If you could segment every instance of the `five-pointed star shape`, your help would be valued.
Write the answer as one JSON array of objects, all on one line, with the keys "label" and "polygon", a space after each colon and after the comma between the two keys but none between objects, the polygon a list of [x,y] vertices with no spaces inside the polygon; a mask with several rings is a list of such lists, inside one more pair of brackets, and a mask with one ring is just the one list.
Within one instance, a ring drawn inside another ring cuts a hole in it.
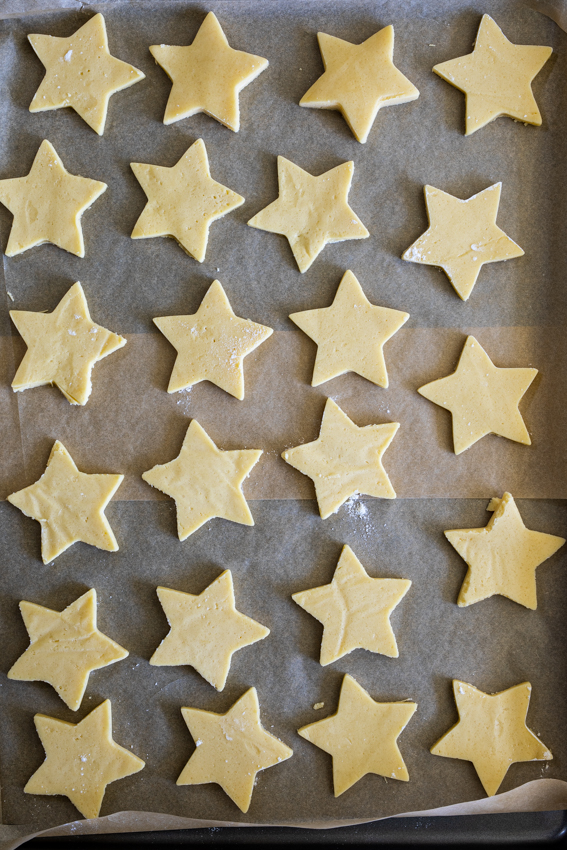
[{"label": "five-pointed star shape", "polygon": [[155,60],[165,71],[173,83],[164,115],[164,124],[168,125],[184,118],[203,112],[237,133],[240,125],[238,93],[260,74],[270,64],[264,58],[231,48],[219,23],[213,12],[209,12],[202,23],[192,44],[188,46],[153,45],[149,48]]},{"label": "five-pointed star shape", "polygon": [[99,12],[71,36],[66,38],[31,33],[28,38],[34,50],[46,69],[46,74],[30,105],[30,112],[38,112],[66,107],[72,107],[97,134],[102,135],[104,131],[109,99],[115,93],[130,86],[143,79],[145,75],[131,65],[112,56],[109,51],[104,17]]},{"label": "five-pointed star shape", "polygon": [[26,515],[40,522],[42,559],[46,565],[76,542],[81,541],[107,551],[118,551],[118,544],[103,511],[125,477],[120,474],[87,474],[79,471],[70,455],[59,440],[53,445],[45,472],[37,482],[8,496],[8,500]]},{"label": "five-pointed star shape", "polygon": [[182,714],[197,747],[178,778],[177,785],[217,783],[244,813],[248,811],[257,773],[291,757],[293,751],[261,726],[259,704],[256,689],[252,686],[224,715],[193,708],[181,708]]},{"label": "five-pointed star shape", "polygon": [[355,275],[349,269],[344,275],[337,290],[332,306],[290,314],[289,318],[303,330],[318,346],[311,386],[317,386],[345,372],[352,371],[383,387],[388,387],[388,378],[384,357],[383,346],[409,318],[409,313],[373,305],[367,299]]},{"label": "five-pointed star shape", "polygon": [[369,237],[368,231],[348,204],[348,195],[354,171],[354,162],[346,162],[317,177],[313,176],[282,156],[277,157],[279,192],[278,199],[256,214],[247,224],[253,227],[282,235],[287,238],[301,273],[308,269],[327,243]]},{"label": "five-pointed star shape", "polygon": [[91,393],[91,374],[94,364],[126,344],[126,339],[102,327],[91,320],[86,299],[81,285],[78,281],[70,288],[51,314],[23,311],[10,311],[11,318],[28,348],[12,382],[12,387],[16,392],[47,384],[55,384],[72,404],[85,405]]},{"label": "five-pointed star shape", "polygon": [[34,715],[35,725],[46,754],[46,759],[37,771],[30,778],[24,789],[24,793],[44,795],[66,795],[85,818],[98,817],[106,787],[110,783],[138,772],[145,766],[144,762],[128,750],[114,742],[112,735],[111,702],[107,699],[77,724],[66,722],[41,714]]},{"label": "five-pointed star shape", "polygon": [[79,257],[85,257],[84,241],[80,221],[82,215],[107,188],[106,183],[70,174],[64,167],[62,161],[49,141],[44,140],[39,148],[28,176],[0,180],[0,203],[7,207],[14,217],[5,255],[11,257],[43,243],[49,242]]},{"label": "five-pointed star shape", "polygon": [[417,709],[417,704],[412,702],[378,703],[348,674],[343,678],[337,711],[334,715],[300,728],[298,734],[332,756],[334,795],[338,797],[368,773],[405,781],[409,781],[409,774],[396,742],[399,736]]},{"label": "five-pointed star shape", "polygon": [[399,423],[391,423],[361,427],[356,426],[331,398],[327,400],[321,424],[319,439],[287,450],[281,454],[285,461],[313,480],[321,517],[324,519],[336,512],[341,505],[352,496],[359,493],[382,498],[396,498],[395,492],[381,462],[381,458],[393,439],[399,427]]},{"label": "five-pointed star shape", "polygon": [[204,678],[219,691],[223,690],[229,671],[233,653],[266,637],[270,630],[236,610],[231,570],[226,570],[198,596],[162,587],[157,588],[158,596],[171,628],[168,634],[156,650],[150,660],[150,665],[161,666],[191,665]]},{"label": "five-pointed star shape", "polygon": [[293,594],[292,599],[324,626],[320,658],[321,665],[326,666],[354,650],[360,648],[391,657],[398,657],[399,653],[394,633],[390,623],[390,615],[411,587],[411,581],[402,579],[382,579],[369,577],[364,568],[349,546],[344,545],[331,583]]},{"label": "five-pointed star shape", "polygon": [[300,106],[316,108],[336,109],[340,111],[358,141],[365,143],[379,109],[383,106],[400,104],[415,100],[419,97],[419,90],[393,65],[394,29],[390,24],[359,45],[354,44],[321,32],[317,35],[325,69],[324,74],[313,84],[300,101]]},{"label": "five-pointed star shape", "polygon": [[219,517],[246,525],[255,525],[242,490],[242,483],[261,456],[263,450],[244,450],[222,451],[217,447],[197,421],[193,418],[187,431],[179,456],[165,465],[157,465],[141,475],[145,481],[173,498],[176,502],[178,535],[180,540],[184,540],[210,519]]},{"label": "five-pointed star shape", "polygon": [[128,651],[99,631],[96,624],[96,591],[91,589],[60,612],[26,601],[20,602],[20,610],[31,641],[30,645],[8,672],[8,678],[23,681],[43,681],[53,686],[63,701],[73,710],[79,709],[87,685],[90,672],[107,666],[128,656]]},{"label": "five-pointed star shape", "polygon": [[178,354],[169,382],[168,392],[173,393],[191,386],[207,379],[240,400],[244,399],[244,384],[243,363],[244,357],[253,351],[274,332],[271,328],[236,316],[220,282],[216,279],[211,285],[202,301],[196,314],[154,318],[154,323],[177,350]]},{"label": "five-pointed star shape", "polygon": [[518,407],[520,401],[537,374],[537,368],[499,368],[494,365],[485,351],[474,337],[469,336],[464,345],[456,371],[450,375],[427,384],[418,389],[419,393],[429,400],[449,410],[452,414],[454,451],[458,455],[486,435],[493,433],[530,446],[531,440]]},{"label": "five-pointed star shape", "polygon": [[131,238],[136,239],[168,236],[173,237],[186,252],[200,262],[205,259],[210,224],[244,203],[244,198],[211,178],[206,148],[202,139],[198,139],[172,168],[131,162],[131,168],[148,198],[147,203],[132,231]]},{"label": "five-pointed star shape", "polygon": [[464,682],[453,679],[453,689],[460,720],[430,749],[432,754],[471,761],[487,794],[492,797],[498,790],[510,765],[517,762],[553,759],[552,754],[525,724],[531,692],[531,683],[524,682],[493,695],[487,694]]},{"label": "five-pointed star shape", "polygon": [[508,40],[491,17],[485,13],[482,18],[472,53],[434,66],[433,71],[443,79],[466,94],[466,135],[470,135],[499,116],[508,116],[522,122],[540,126],[542,121],[530,84],[552,53],[552,48],[543,46],[515,45]]},{"label": "five-pointed star shape", "polygon": [[497,183],[463,201],[428,184],[424,188],[429,226],[428,230],[405,251],[401,258],[407,261],[440,267],[444,270],[458,295],[466,302],[477,280],[482,265],[521,256],[525,252],[496,225],[502,183]]},{"label": "five-pointed star shape", "polygon": [[459,594],[457,605],[464,607],[495,595],[500,594],[530,609],[537,609],[535,569],[567,542],[561,537],[526,529],[512,495],[506,491],[501,499],[493,498],[486,509],[494,512],[486,527],[444,531],[445,535],[451,544],[466,562],[469,568]]}]

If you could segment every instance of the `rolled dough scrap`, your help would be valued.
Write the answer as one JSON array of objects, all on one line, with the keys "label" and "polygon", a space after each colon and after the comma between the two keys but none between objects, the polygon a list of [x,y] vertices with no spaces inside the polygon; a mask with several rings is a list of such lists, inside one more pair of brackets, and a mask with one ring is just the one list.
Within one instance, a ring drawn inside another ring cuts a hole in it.
[{"label": "rolled dough scrap", "polygon": [[364,776],[370,773],[404,781],[409,781],[409,774],[397,744],[397,739],[410,720],[417,708],[417,704],[412,702],[400,702],[380,703],[373,700],[370,696],[348,673],[343,679],[337,712],[333,715],[300,728],[298,734],[332,756],[334,793],[335,797],[340,796]]},{"label": "rolled dough scrap", "polygon": [[203,112],[233,131],[238,131],[240,125],[239,102],[239,92],[260,74],[270,64],[264,58],[231,48],[214,12],[209,12],[202,23],[192,44],[188,46],[153,45],[149,49],[157,63],[161,66],[173,82],[164,117],[164,124],[168,125],[187,117]]},{"label": "rolled dough scrap", "polygon": [[99,12],[69,37],[63,38],[39,34],[29,34],[28,38],[35,52],[45,67],[46,74],[30,105],[30,112],[39,112],[66,107],[72,107],[97,134],[103,135],[109,100],[114,93],[129,87],[146,77],[143,73],[131,65],[112,56],[109,51],[104,17]]},{"label": "rolled dough scrap", "polygon": [[20,602],[20,610],[31,641],[30,645],[8,672],[8,678],[23,681],[40,681],[50,684],[66,704],[75,711],[79,708],[87,686],[90,672],[107,666],[128,656],[128,651],[99,631],[96,622],[96,591],[92,588],[60,612],[26,601]]},{"label": "rolled dough scrap", "polygon": [[117,551],[119,547],[104,512],[105,508],[125,477],[120,474],[87,474],[79,471],[70,455],[59,440],[53,445],[45,472],[36,483],[8,496],[7,500],[17,507],[26,515],[40,522],[42,559],[46,565],[74,543],[81,541],[107,551]]},{"label": "rolled dough scrap", "polygon": [[453,690],[460,720],[430,749],[432,754],[471,761],[487,794],[492,797],[498,790],[511,764],[518,762],[553,759],[552,754],[527,726],[526,720],[531,692],[531,683],[524,682],[501,692],[491,695],[483,692],[469,684],[453,679]]},{"label": "rolled dough scrap", "polygon": [[348,196],[354,171],[354,162],[346,162],[317,177],[313,176],[282,156],[277,156],[279,192],[278,199],[255,215],[247,224],[253,227],[282,235],[287,238],[301,273],[308,269],[327,243],[367,238],[370,234],[348,204]]},{"label": "rolled dough scrap", "polygon": [[501,499],[493,498],[486,509],[494,513],[486,527],[445,531],[445,536],[467,564],[469,568],[459,594],[457,605],[464,607],[495,595],[500,594],[530,609],[537,609],[536,580],[535,571],[538,566],[554,554],[567,541],[560,537],[526,529],[512,495],[506,491]]},{"label": "rolled dough scrap", "polygon": [[313,84],[300,101],[300,106],[339,110],[347,122],[356,139],[365,144],[379,109],[383,106],[402,104],[419,98],[419,90],[393,65],[394,28],[390,25],[377,32],[361,44],[356,45],[339,38],[320,32],[317,35],[325,69],[324,74]]},{"label": "rolled dough scrap", "polygon": [[420,394],[434,403],[446,408],[452,413],[454,450],[456,455],[463,452],[484,436],[492,433],[530,446],[531,440],[518,407],[520,401],[537,374],[538,370],[533,368],[499,368],[494,365],[485,351],[474,337],[468,336],[462,351],[456,371],[450,375],[427,384],[417,390]]},{"label": "rolled dough scrap", "polygon": [[182,715],[195,742],[196,748],[177,780],[178,785],[217,783],[244,813],[248,811],[257,773],[262,770],[288,759],[293,755],[293,751],[261,726],[259,704],[256,688],[251,687],[224,715],[193,708],[181,708]]},{"label": "rolled dough scrap", "polygon": [[408,313],[371,304],[366,297],[355,275],[349,269],[343,276],[336,293],[332,306],[290,314],[289,318],[318,345],[312,381],[312,386],[316,386],[351,370],[383,388],[389,385],[383,350],[384,345],[410,317]]},{"label": "rolled dough scrap", "polygon": [[410,580],[371,578],[349,546],[345,545],[343,549],[332,580],[329,584],[292,594],[292,599],[305,610],[323,624],[324,629],[321,647],[320,664],[325,666],[360,648],[391,657],[398,658],[399,653],[394,633],[390,623],[390,615],[412,585]]},{"label": "rolled dough scrap", "polygon": [[466,94],[466,135],[470,135],[500,116],[507,116],[527,124],[541,125],[542,119],[531,88],[531,83],[552,53],[552,48],[543,46],[515,45],[508,40],[491,17],[485,13],[481,20],[473,53],[435,65],[433,71],[443,79]]},{"label": "rolled dough scrap", "polygon": [[144,762],[128,750],[114,742],[112,735],[111,702],[107,699],[91,712],[77,725],[40,714],[35,715],[34,722],[46,754],[45,761],[29,780],[24,789],[25,793],[43,795],[66,795],[85,818],[98,818],[106,787],[110,783],[138,772],[145,766]]},{"label": "rolled dough scrap", "polygon": [[29,174],[24,177],[0,180],[0,202],[13,214],[13,222],[5,253],[10,258],[42,243],[49,242],[79,257],[85,257],[84,241],[80,222],[82,215],[107,188],[106,183],[70,174],[64,167],[62,161],[49,141],[44,140],[39,147]]}]

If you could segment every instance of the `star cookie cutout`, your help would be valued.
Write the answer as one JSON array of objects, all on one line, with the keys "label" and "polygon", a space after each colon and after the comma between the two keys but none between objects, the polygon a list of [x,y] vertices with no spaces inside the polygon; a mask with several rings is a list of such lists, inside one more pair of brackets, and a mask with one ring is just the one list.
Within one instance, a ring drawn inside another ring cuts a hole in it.
[{"label": "star cookie cutout", "polygon": [[252,526],[254,522],[242,490],[242,483],[261,456],[263,450],[244,450],[222,451],[217,447],[197,421],[193,418],[187,431],[180,453],[177,458],[163,465],[156,465],[141,476],[146,482],[174,499],[176,503],[178,536],[183,541],[210,519],[218,517],[242,524]]},{"label": "star cookie cutout", "polygon": [[244,357],[253,351],[274,332],[271,328],[236,316],[220,282],[216,279],[209,288],[196,314],[154,318],[154,323],[176,349],[178,354],[169,382],[168,392],[173,393],[205,380],[210,381],[240,400],[244,399],[244,382],[243,363]]},{"label": "star cookie cutout", "polygon": [[524,524],[512,495],[506,492],[501,499],[495,498],[490,501],[487,510],[494,512],[486,527],[445,531],[445,536],[468,565],[468,571],[460,591],[457,604],[464,607],[495,595],[501,595],[535,611],[537,604],[535,569],[562,547],[566,541],[560,537],[527,529]]},{"label": "star cookie cutout", "polygon": [[539,126],[543,122],[531,88],[531,83],[553,52],[549,46],[515,45],[508,40],[491,17],[485,13],[482,18],[472,53],[434,66],[433,72],[466,94],[466,135],[470,135],[500,116],[507,116],[521,122]]},{"label": "star cookie cutout", "polygon": [[511,764],[518,762],[541,760],[551,760],[553,756],[546,747],[526,725],[526,720],[531,692],[531,683],[525,682],[493,695],[487,694],[464,682],[453,679],[453,690],[460,720],[430,749],[434,755],[471,761],[488,796],[496,794]]},{"label": "star cookie cutout", "polygon": [[452,414],[454,450],[458,455],[486,435],[492,433],[529,446],[531,440],[518,406],[520,401],[537,374],[537,368],[499,368],[494,365],[485,351],[474,337],[468,336],[463,348],[456,371],[450,375],[427,384],[418,389],[419,393],[432,402],[449,410]]},{"label": "star cookie cutout", "polygon": [[417,99],[420,91],[393,65],[394,28],[390,25],[377,32],[361,44],[356,45],[339,38],[320,32],[317,35],[325,69],[324,74],[313,84],[300,101],[300,106],[340,110],[358,142],[365,143],[378,112],[382,106],[401,104]]},{"label": "star cookie cutout", "polygon": [[77,724],[61,721],[55,718],[40,714],[35,715],[34,722],[46,754],[45,761],[29,780],[24,789],[24,793],[42,795],[65,795],[85,818],[96,818],[99,814],[106,787],[110,783],[138,772],[146,765],[142,760],[113,740],[112,729],[111,702],[107,699]]},{"label": "star cookie cutout", "polygon": [[73,108],[86,123],[99,135],[103,135],[106,119],[109,99],[115,93],[131,86],[145,78],[143,73],[131,65],[112,56],[109,51],[104,17],[100,13],[95,15],[69,38],[63,38],[39,34],[29,34],[28,38],[35,52],[45,67],[46,73],[30,105],[30,112],[39,112],[67,107]]},{"label": "star cookie cutout", "polygon": [[233,653],[268,636],[270,630],[236,610],[231,570],[226,570],[198,596],[162,587],[157,587],[157,593],[171,629],[151,658],[150,664],[156,666],[190,665],[217,690],[222,691],[226,683]]},{"label": "star cookie cutout", "polygon": [[90,316],[86,299],[81,285],[78,281],[70,288],[52,313],[21,311],[10,311],[11,318],[28,348],[12,382],[12,389],[17,392],[47,384],[56,385],[71,404],[85,405],[92,391],[91,374],[95,363],[127,344],[126,339],[93,322]]},{"label": "star cookie cutout", "polygon": [[237,133],[240,127],[239,92],[257,77],[270,64],[264,58],[231,48],[214,12],[209,12],[202,23],[192,44],[188,46],[153,45],[149,48],[155,60],[165,71],[173,83],[167,104],[163,123],[167,125],[196,114],[203,112]]},{"label": "star cookie cutout", "polygon": [[177,780],[177,785],[217,783],[244,813],[248,811],[257,773],[290,758],[293,754],[292,750],[261,726],[259,702],[256,689],[252,686],[224,715],[193,708],[182,708],[181,713],[196,744],[196,748]]},{"label": "star cookie cutout", "polygon": [[300,728],[298,734],[332,756],[334,796],[338,797],[346,791],[368,773],[404,781],[409,781],[409,774],[397,744],[397,739],[410,720],[417,708],[417,704],[412,702],[381,703],[374,700],[348,673],[343,679],[337,712],[329,717]]},{"label": "star cookie cutout", "polygon": [[395,498],[396,494],[382,465],[381,458],[393,439],[399,427],[399,423],[391,423],[361,427],[356,426],[331,398],[327,400],[321,424],[319,439],[315,441],[297,446],[283,452],[282,456],[285,461],[313,480],[321,517],[325,519],[337,511],[346,500],[357,493],[383,498]]},{"label": "star cookie cutout", "polygon": [[348,204],[348,196],[354,171],[354,162],[346,162],[316,177],[310,174],[283,157],[277,156],[279,192],[278,198],[247,222],[252,227],[286,236],[301,273],[307,271],[326,244],[351,239],[363,239],[369,236],[368,231]]},{"label": "star cookie cutout", "polygon": [[80,541],[107,551],[117,551],[119,547],[104,512],[106,507],[125,477],[120,474],[86,474],[78,470],[71,456],[59,440],[53,445],[45,472],[37,482],[8,496],[7,500],[17,507],[27,516],[40,522],[42,559],[46,565],[74,543]]},{"label": "star cookie cutout", "polygon": [[337,290],[332,306],[290,314],[289,318],[317,344],[318,348],[311,386],[317,386],[349,371],[356,373],[381,387],[388,387],[388,378],[383,350],[384,345],[410,317],[408,313],[371,304],[366,297],[355,275],[349,269],[344,275]]},{"label": "star cookie cutout", "polygon": [[131,168],[149,200],[133,228],[131,238],[137,239],[170,236],[175,239],[185,252],[200,262],[204,261],[207,247],[210,225],[244,203],[244,198],[211,178],[206,148],[202,139],[198,139],[172,168],[141,163],[131,163]]},{"label": "star cookie cutout", "polygon": [[20,610],[31,641],[30,645],[8,672],[8,678],[21,681],[41,681],[50,684],[69,708],[75,711],[79,708],[87,686],[90,672],[107,666],[128,656],[129,652],[98,630],[96,612],[96,591],[92,588],[60,612],[26,601],[20,602]]},{"label": "star cookie cutout", "polygon": [[331,583],[291,595],[293,600],[324,626],[320,658],[321,665],[325,666],[360,648],[391,657],[397,658],[399,653],[394,633],[390,623],[390,615],[411,587],[410,580],[371,578],[348,545],[344,545]]},{"label": "star cookie cutout", "polygon": [[427,231],[406,250],[401,258],[407,261],[440,267],[445,272],[458,295],[465,301],[469,298],[483,265],[522,256],[525,252],[496,225],[502,183],[497,183],[463,201],[428,184],[424,188],[429,227]]},{"label": "star cookie cutout", "polygon": [[0,180],[0,202],[13,214],[13,222],[5,253],[10,258],[38,245],[49,242],[81,258],[85,256],[84,242],[80,220],[82,215],[107,188],[107,184],[81,176],[72,175],[65,169],[59,156],[49,141],[44,140],[39,147],[28,175],[24,177]]}]

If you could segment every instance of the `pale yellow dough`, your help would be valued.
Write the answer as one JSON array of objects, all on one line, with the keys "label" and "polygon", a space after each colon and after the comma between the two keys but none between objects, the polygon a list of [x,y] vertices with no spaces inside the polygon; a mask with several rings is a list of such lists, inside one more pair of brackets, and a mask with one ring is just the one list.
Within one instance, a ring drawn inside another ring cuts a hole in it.
[{"label": "pale yellow dough", "polygon": [[87,474],[79,471],[70,455],[59,440],[53,445],[45,472],[37,482],[8,496],[7,500],[17,507],[26,515],[40,522],[42,559],[44,563],[49,563],[74,543],[81,541],[107,551],[118,551],[118,544],[103,511],[125,477],[120,474]]},{"label": "pale yellow dough", "polygon": [[339,110],[347,122],[355,137],[360,142],[365,143],[379,109],[383,106],[402,104],[419,98],[419,90],[393,65],[394,28],[390,25],[377,32],[361,44],[357,45],[319,31],[318,40],[326,72],[313,84],[300,101],[300,106]]},{"label": "pale yellow dough", "polygon": [[138,772],[145,766],[145,762],[115,742],[112,737],[111,701],[107,699],[77,724],[66,722],[41,714],[35,715],[34,722],[46,754],[45,761],[31,777],[24,788],[24,793],[42,795],[65,795],[85,818],[98,818],[106,787],[110,783]]},{"label": "pale yellow dough", "polygon": [[165,71],[173,83],[164,117],[164,124],[170,124],[198,113],[203,112],[237,133],[240,125],[239,104],[239,92],[260,74],[270,64],[264,58],[231,48],[217,19],[213,12],[208,12],[191,46],[154,45],[149,48],[155,60]]},{"label": "pale yellow dough", "polygon": [[390,623],[390,615],[411,587],[410,580],[371,578],[348,545],[344,545],[343,549],[332,580],[329,584],[293,594],[292,599],[305,610],[323,624],[324,629],[321,647],[320,662],[322,666],[328,665],[354,650],[359,648],[397,658],[399,653],[394,633]]},{"label": "pale yellow dough", "polygon": [[380,703],[375,701],[348,673],[343,679],[337,712],[329,717],[300,728],[298,734],[332,756],[334,793],[335,797],[340,796],[364,776],[370,773],[404,781],[409,781],[409,774],[397,744],[397,739],[410,720],[417,708],[417,704],[412,702],[402,702]]},{"label": "pale yellow dough", "polygon": [[497,793],[510,765],[517,762],[540,760],[551,760],[553,756],[546,747],[526,725],[526,720],[531,692],[531,683],[524,682],[499,693],[491,695],[483,692],[469,684],[453,679],[453,690],[460,720],[431,748],[431,753],[446,757],[471,761],[487,794],[491,796]]},{"label": "pale yellow dough", "polygon": [[518,407],[520,401],[537,374],[537,368],[499,368],[494,365],[485,351],[474,337],[468,336],[463,348],[456,371],[450,375],[422,386],[418,391],[424,397],[451,412],[453,424],[453,437],[455,454],[461,453],[487,434],[495,434],[523,444],[530,445],[531,440]]},{"label": "pale yellow dough", "polygon": [[46,74],[30,105],[30,112],[38,112],[66,107],[72,107],[97,134],[102,135],[104,131],[109,99],[115,93],[132,85],[146,77],[143,73],[131,65],[112,56],[109,51],[104,17],[100,13],[95,15],[71,36],[66,38],[31,33],[28,38],[35,52],[45,67]]},{"label": "pale yellow dough", "polygon": [[381,387],[388,387],[388,378],[383,350],[384,345],[410,317],[408,313],[371,304],[366,297],[355,275],[349,269],[344,275],[337,290],[332,306],[290,314],[289,318],[318,345],[312,381],[312,386],[317,386],[351,370]]},{"label": "pale yellow dough", "polygon": [[92,588],[60,612],[26,601],[20,602],[20,610],[31,641],[30,645],[8,672],[8,678],[23,681],[40,681],[50,684],[66,704],[75,711],[79,708],[87,686],[90,672],[107,666],[128,656],[129,652],[99,631],[96,624],[96,591]]},{"label": "pale yellow dough", "polygon": [[313,176],[282,156],[277,157],[279,192],[278,198],[248,221],[248,225],[263,230],[283,235],[287,238],[301,273],[308,269],[327,243],[367,238],[370,234],[348,204],[348,195],[354,171],[354,162],[346,162],[317,177]]},{"label": "pale yellow dough", "polygon": [[531,83],[551,55],[553,49],[545,46],[515,45],[509,41],[492,18],[486,14],[482,17],[473,53],[435,65],[433,71],[446,81],[466,94],[466,135],[470,135],[500,116],[507,116],[527,124],[541,125],[542,119],[531,88]]},{"label": "pale yellow dough", "polygon": [[197,747],[177,780],[178,785],[217,783],[243,812],[248,812],[257,772],[291,758],[293,751],[261,726],[259,704],[256,689],[252,686],[224,715],[193,708],[181,708],[182,714]]}]

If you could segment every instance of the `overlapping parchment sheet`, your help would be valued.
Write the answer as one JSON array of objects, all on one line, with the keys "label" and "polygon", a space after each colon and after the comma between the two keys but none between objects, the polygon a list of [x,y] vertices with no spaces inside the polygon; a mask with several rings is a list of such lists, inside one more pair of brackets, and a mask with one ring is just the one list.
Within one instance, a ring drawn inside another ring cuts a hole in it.
[{"label": "overlapping parchment sheet", "polygon": [[[432,757],[427,750],[456,718],[449,680],[455,675],[489,692],[529,679],[534,687],[528,723],[554,753],[554,761],[511,768],[502,791],[544,776],[561,781],[493,805],[542,809],[566,806],[565,787],[565,556],[562,551],[538,570],[539,607],[535,613],[497,597],[462,611],[454,604],[466,567],[442,536],[443,529],[486,525],[488,498],[511,490],[528,527],[566,536],[565,499],[565,264],[561,222],[564,218],[565,36],[550,20],[516,4],[497,0],[489,10],[513,42],[551,44],[556,51],[533,85],[545,122],[539,129],[501,119],[468,139],[464,137],[464,96],[431,74],[433,64],[470,51],[482,11],[439,1],[433,11],[419,3],[232,2],[102,4],[112,52],[143,70],[148,79],[112,98],[104,137],[98,138],[71,110],[30,115],[27,107],[44,72],[25,38],[29,31],[69,36],[91,13],[70,11],[5,19],[0,27],[0,101],[2,178],[26,174],[42,138],[51,140],[69,171],[108,182],[109,189],[84,216],[85,260],[47,245],[3,262],[7,298],[3,310],[0,401],[2,496],[38,478],[55,437],[62,440],[84,472],[126,472],[126,480],[107,512],[121,549],[113,555],[77,544],[48,567],[40,561],[39,526],[5,503],[0,506],[2,550],[0,629],[4,675],[28,643],[17,605],[22,598],[60,609],[92,585],[99,595],[99,627],[132,652],[128,659],[93,675],[86,699],[75,716],[47,685],[3,681],[0,750],[4,823],[42,829],[73,820],[77,813],[66,799],[23,795],[23,784],[44,758],[32,721],[38,711],[76,722],[107,696],[113,700],[115,739],[148,761],[144,772],[108,787],[101,814],[136,810],[206,821],[329,825],[473,801],[483,794],[471,764]],[[24,350],[20,338],[8,336],[7,309],[51,310],[76,279],[82,280],[94,321],[129,337],[129,345],[95,367],[93,393],[85,408],[71,408],[56,389],[45,387],[14,396],[8,386]],[[188,668],[151,668],[146,661],[168,629],[154,590],[158,583],[197,594],[227,566],[233,570],[238,608],[273,629],[269,639],[236,654],[226,690],[220,695]],[[400,420],[402,428],[383,460],[400,498],[391,502],[358,500],[324,522],[319,519],[310,482],[278,459],[283,448],[316,437],[327,393],[359,424]],[[221,448],[265,448],[265,455],[245,485],[257,525],[252,529],[214,520],[181,545],[175,535],[175,508],[138,479],[141,472],[176,455],[190,418],[197,418]],[[223,712],[252,684],[258,688],[264,724],[295,750],[294,758],[260,775],[247,816],[243,816],[217,786],[177,788],[174,782],[194,746],[178,711],[183,704]],[[290,593],[330,580],[343,543],[349,543],[371,575],[411,578],[413,587],[392,617],[401,656],[396,661],[360,651],[323,670],[317,662],[322,627],[290,601]],[[296,728],[335,710],[343,672],[350,672],[377,700],[412,698],[420,707],[399,741],[412,780],[405,784],[368,776],[337,800],[332,795],[331,758],[296,736]],[[233,46],[268,57],[270,68],[241,93],[241,131],[237,136],[204,115],[165,128],[161,122],[170,84],[146,49],[152,43],[190,44],[207,9],[215,10]],[[534,444],[529,448],[489,436],[458,458],[451,451],[450,416],[415,393],[417,386],[454,370],[466,333],[473,332],[498,366],[534,366],[542,372],[521,404]],[[504,183],[498,223],[525,251],[525,258],[484,267],[469,303],[460,302],[442,271],[400,261],[401,252],[427,227],[422,191],[424,182],[466,198],[500,179]],[[298,99],[323,70],[315,36],[319,29],[357,43],[390,22],[396,27],[395,62],[422,92],[419,101],[381,111],[366,146],[357,143],[338,113],[300,109]],[[194,312],[213,278],[221,279],[236,313],[275,328],[275,335],[245,360],[246,400],[238,402],[207,383],[171,397],[165,391],[175,352],[153,327],[151,317]],[[172,165],[199,136],[207,145],[213,177],[246,197],[245,205],[213,225],[206,262],[198,266],[171,239],[129,240],[145,198],[128,165],[133,161]],[[328,246],[309,271],[300,276],[285,239],[246,227],[246,220],[277,196],[276,157],[280,153],[316,175],[350,158],[356,163],[350,203],[370,231],[370,239]],[[407,325],[385,347],[391,387],[384,391],[351,374],[310,389],[315,346],[287,320],[288,313],[330,304],[345,268],[353,269],[372,302],[411,313]],[[186,822],[143,816],[108,822],[108,829],[180,826]],[[12,216],[0,208],[0,243],[5,246]]]}]

